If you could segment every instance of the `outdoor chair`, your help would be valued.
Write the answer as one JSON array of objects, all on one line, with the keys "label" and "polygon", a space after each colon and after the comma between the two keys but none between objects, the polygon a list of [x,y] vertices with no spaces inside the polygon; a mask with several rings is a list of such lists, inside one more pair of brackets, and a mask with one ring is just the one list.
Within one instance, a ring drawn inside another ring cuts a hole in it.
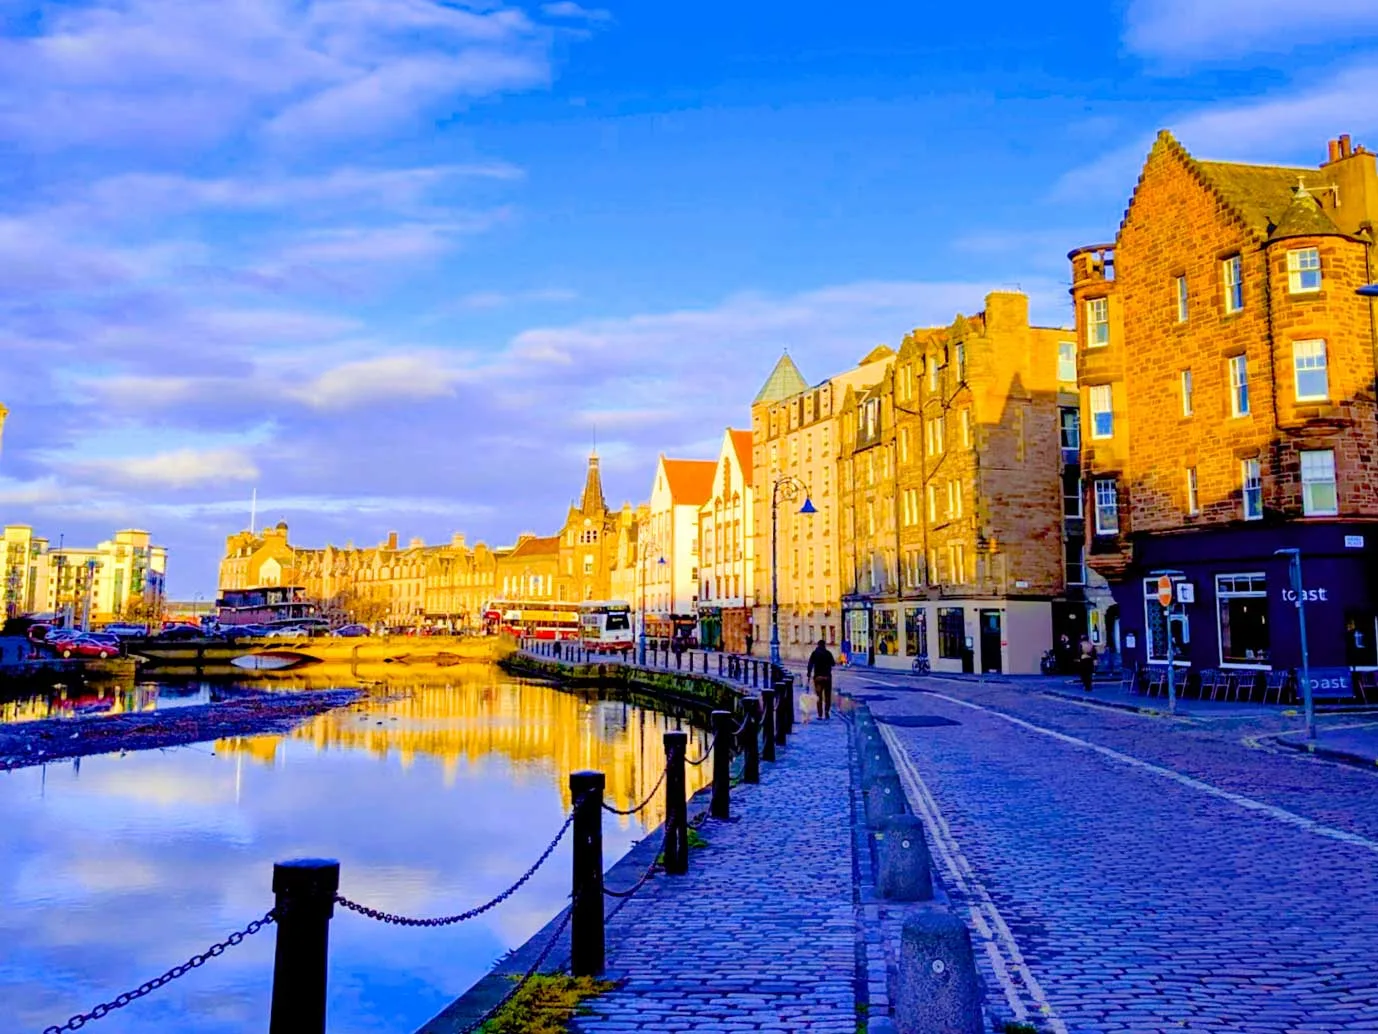
[{"label": "outdoor chair", "polygon": [[1358,671],[1353,674],[1354,696],[1361,704],[1378,704],[1378,672],[1372,671]]},{"label": "outdoor chair", "polygon": [[1267,673],[1263,689],[1261,702],[1266,703],[1272,702],[1276,704],[1284,704],[1284,697],[1291,698],[1292,694],[1292,673],[1285,670],[1275,670]]},{"label": "outdoor chair", "polygon": [[1217,669],[1205,669],[1199,674],[1197,693],[1198,700],[1213,699],[1217,684],[1221,676],[1221,672]]}]

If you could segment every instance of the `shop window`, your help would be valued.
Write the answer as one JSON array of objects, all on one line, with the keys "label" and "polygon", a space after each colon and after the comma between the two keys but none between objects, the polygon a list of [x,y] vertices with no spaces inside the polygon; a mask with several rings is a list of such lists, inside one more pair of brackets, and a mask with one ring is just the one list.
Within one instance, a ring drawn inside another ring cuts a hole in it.
[{"label": "shop window", "polygon": [[1293,342],[1294,382],[1297,402],[1325,400],[1329,398],[1326,344],[1322,339]]},{"label": "shop window", "polygon": [[875,629],[876,653],[881,656],[894,656],[898,654],[898,616],[896,611],[892,609],[880,609],[875,611]]},{"label": "shop window", "polygon": [[1287,254],[1287,260],[1289,293],[1314,293],[1320,291],[1322,285],[1320,256],[1317,248],[1291,249]]},{"label": "shop window", "polygon": [[1304,514],[1308,516],[1334,515],[1338,514],[1338,506],[1334,454],[1333,450],[1305,450],[1300,452],[1300,464]]},{"label": "shop window", "polygon": [[1243,516],[1245,520],[1257,520],[1263,518],[1263,508],[1261,467],[1259,459],[1254,458],[1241,461],[1241,489]]},{"label": "shop window", "polygon": [[1270,654],[1270,638],[1265,574],[1259,573],[1220,575],[1216,576],[1216,593],[1218,610],[1220,657],[1222,664],[1267,667]]},{"label": "shop window", "polygon": [[905,651],[907,657],[926,657],[928,652],[926,628],[926,612],[924,608],[905,608]]},{"label": "shop window", "polygon": [[[1149,662],[1166,663],[1168,656],[1168,624],[1164,609],[1158,601],[1158,581],[1156,577],[1143,579],[1146,638],[1145,647]],[[1175,614],[1173,622],[1173,650],[1174,662],[1181,663],[1186,653],[1186,642],[1189,638],[1189,616],[1182,614]]]},{"label": "shop window", "polygon": [[939,657],[946,659],[960,659],[964,656],[965,646],[964,608],[938,608],[938,617]]}]

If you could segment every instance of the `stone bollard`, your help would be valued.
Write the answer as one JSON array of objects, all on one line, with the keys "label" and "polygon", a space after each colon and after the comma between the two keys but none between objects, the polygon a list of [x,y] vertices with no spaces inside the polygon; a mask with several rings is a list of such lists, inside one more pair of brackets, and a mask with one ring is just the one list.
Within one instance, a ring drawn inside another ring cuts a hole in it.
[{"label": "stone bollard", "polygon": [[869,789],[880,777],[897,777],[897,772],[889,749],[882,743],[868,748],[860,756],[860,766],[863,789]]},{"label": "stone bollard", "polygon": [[912,815],[899,814],[885,820],[878,835],[878,867],[877,886],[882,898],[898,901],[927,901],[933,899],[932,865],[922,820]]},{"label": "stone bollard", "polygon": [[894,1005],[897,1034],[983,1034],[980,981],[977,975],[969,933],[964,923],[944,907],[930,904],[917,906],[909,911],[903,924]]},{"label": "stone bollard", "polygon": [[868,825],[873,829],[880,829],[885,820],[905,812],[906,806],[903,790],[897,776],[885,776],[877,779],[866,792],[865,812]]}]

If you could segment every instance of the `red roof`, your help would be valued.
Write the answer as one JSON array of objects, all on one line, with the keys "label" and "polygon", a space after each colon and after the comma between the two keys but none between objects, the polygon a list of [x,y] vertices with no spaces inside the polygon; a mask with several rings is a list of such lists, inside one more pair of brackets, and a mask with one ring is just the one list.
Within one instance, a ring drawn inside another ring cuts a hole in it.
[{"label": "red roof", "polygon": [[748,430],[728,429],[742,474],[744,484],[748,486],[752,485],[752,432]]},{"label": "red roof", "polygon": [[700,506],[711,497],[714,479],[718,464],[713,460],[683,460],[662,458],[672,501],[676,505],[686,504]]},{"label": "red roof", "polygon": [[520,542],[508,556],[515,557],[522,557],[553,554],[558,555],[560,540],[559,536],[545,537],[537,537],[533,536]]}]

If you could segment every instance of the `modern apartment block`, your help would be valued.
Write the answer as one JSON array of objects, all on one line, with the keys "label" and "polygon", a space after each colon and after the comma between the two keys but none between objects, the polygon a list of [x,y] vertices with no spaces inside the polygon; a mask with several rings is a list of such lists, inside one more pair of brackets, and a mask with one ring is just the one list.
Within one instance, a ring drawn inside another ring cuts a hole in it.
[{"label": "modern apartment block", "polygon": [[60,615],[73,623],[111,622],[121,617],[146,617],[160,612],[165,595],[166,548],[152,544],[149,532],[126,528],[94,547],[52,547],[50,538],[36,536],[28,525],[8,525],[0,533],[0,569],[5,617],[26,614]]},{"label": "modern apartment block", "polygon": [[1340,137],[1318,167],[1294,168],[1196,160],[1166,132],[1150,153],[1114,242],[1071,252],[1078,336],[1090,565],[1112,581],[1115,606],[1108,616],[1111,638],[1131,663],[1167,664],[1167,620],[1155,597],[1159,573],[1186,584],[1173,648],[1178,663],[1193,669],[1289,670],[1300,664],[1300,639],[1288,550],[1300,551],[1313,684],[1347,695],[1351,670],[1377,666],[1374,590],[1378,544],[1378,428],[1375,424],[1375,310],[1355,289],[1377,278],[1378,179],[1374,155]]},{"label": "modern apartment block", "polygon": [[[754,510],[755,600],[753,615],[755,653],[764,653],[771,635],[772,563],[779,586],[779,636],[783,656],[804,658],[819,638],[837,646],[843,633],[839,599],[840,575],[838,563],[839,527],[845,515],[845,500],[836,492],[838,432],[836,416],[847,390],[866,390],[882,378],[894,351],[882,346],[865,357],[855,368],[810,387],[788,354],[781,357],[752,404],[752,477]],[[800,513],[806,496],[813,502],[814,513]]]},{"label": "modern apartment block", "polygon": [[1021,294],[989,294],[984,311],[943,328],[914,330],[889,360],[882,379],[865,390],[847,390],[840,409],[837,483],[841,494],[840,565],[844,633],[854,663],[907,668],[915,657],[926,657],[933,671],[1038,672],[1042,655],[1062,634],[1073,644],[1088,630],[1081,513],[1067,504],[1067,464],[1071,462],[1071,500],[1077,501],[1077,408],[1074,331],[1030,326],[1028,298]]}]

